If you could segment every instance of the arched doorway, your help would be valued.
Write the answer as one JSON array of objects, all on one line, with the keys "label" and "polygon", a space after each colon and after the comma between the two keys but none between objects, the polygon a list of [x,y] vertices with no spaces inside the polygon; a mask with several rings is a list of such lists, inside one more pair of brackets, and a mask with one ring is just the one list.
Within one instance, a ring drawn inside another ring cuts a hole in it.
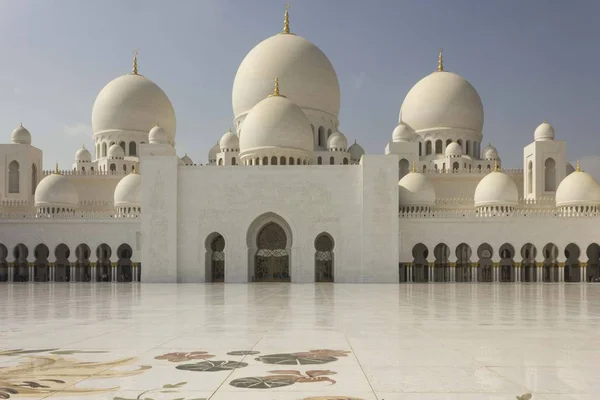
[{"label": "arched doorway", "polygon": [[419,243],[414,246],[412,251],[413,257],[412,272],[413,278],[413,282],[420,283],[425,283],[429,281],[429,266],[427,260],[428,253],[428,249],[423,243]]},{"label": "arched doorway", "polygon": [[268,222],[260,231],[257,237],[257,252],[255,258],[255,268],[254,272],[255,282],[290,282],[290,277],[289,255],[286,248],[287,242],[287,238],[284,229],[278,224],[274,222]]},{"label": "arched doorway", "polygon": [[206,254],[206,282],[220,283],[225,281],[225,255],[224,251],[225,245],[225,241],[222,235],[218,233],[213,233],[208,236],[205,242]]},{"label": "arched doorway", "polygon": [[456,247],[456,254],[457,260],[455,270],[455,282],[469,282],[472,280],[471,263],[470,259],[472,254],[470,246],[465,243],[462,243]]},{"label": "arched doorway", "polygon": [[403,158],[403,159],[399,161],[399,179],[401,179],[406,175],[409,173],[409,168],[410,168],[408,160]]},{"label": "arched doorway", "polygon": [[515,254],[515,251],[513,246],[505,242],[500,248],[500,277],[499,282],[514,282],[515,278],[514,269],[514,263],[513,259]]},{"label": "arched doorway", "polygon": [[8,254],[8,250],[5,245],[0,243],[0,282],[7,282],[9,279],[9,271],[7,259]]},{"label": "arched doorway", "polygon": [[332,237],[326,233],[320,233],[315,240],[315,282],[334,282],[334,257],[333,253],[334,243]]},{"label": "arched doorway", "polygon": [[579,262],[580,250],[578,246],[574,243],[570,243],[565,249],[565,253],[566,261],[564,265],[564,282],[580,282],[580,266]]},{"label": "arched doorway", "polygon": [[81,282],[91,282],[92,276],[91,271],[91,267],[90,263],[89,258],[91,254],[91,248],[86,244],[81,244],[76,247],[75,253],[76,257],[75,272],[75,280]]},{"label": "arched doorway", "polygon": [[96,282],[112,282],[112,270],[111,266],[110,257],[112,252],[110,247],[105,242],[97,247],[96,252],[97,259],[96,268]]},{"label": "arched doorway", "polygon": [[434,249],[434,255],[435,259],[434,268],[434,282],[446,282],[450,281],[450,265],[449,263],[450,249],[445,243],[439,243]]},{"label": "arched doorway", "polygon": [[479,246],[477,253],[479,260],[477,270],[477,282],[493,282],[494,278],[492,256],[493,258],[493,248],[489,244],[485,243]]},{"label": "arched doorway", "polygon": [[133,282],[133,271],[131,258],[132,256],[132,248],[127,244],[121,244],[117,250],[117,255],[118,259],[117,264],[117,282]]},{"label": "arched doorway", "polygon": [[13,277],[13,281],[18,282],[27,282],[29,279],[29,267],[27,259],[28,255],[28,247],[21,243],[14,247],[13,251],[14,263],[13,272],[12,270]]},{"label": "arched doorway", "polygon": [[528,243],[522,246],[521,251],[522,260],[520,273],[522,282],[537,282],[537,268],[535,259],[537,255],[537,249],[532,243]]},{"label": "arched doorway", "polygon": [[[600,247],[597,243],[593,243],[588,246],[586,253],[588,257],[586,281],[591,282],[596,282],[600,281]],[[0,261],[1,264],[1,258]]]},{"label": "arched doorway", "polygon": [[34,249],[34,258],[35,256],[34,265],[34,282],[48,282],[50,277],[49,276],[49,264],[48,259],[50,252],[48,248],[45,244],[38,244]]},{"label": "arched doorway", "polygon": [[54,270],[54,282],[66,282],[70,281],[71,276],[70,265],[68,259],[70,255],[70,251],[67,245],[63,244],[59,244],[55,250],[55,256],[56,260]]},{"label": "arched doorway", "polygon": [[542,282],[558,282],[558,267],[559,265],[557,260],[559,252],[558,248],[554,243],[549,243],[544,246],[543,250],[543,254],[544,259],[543,264],[543,269]]}]

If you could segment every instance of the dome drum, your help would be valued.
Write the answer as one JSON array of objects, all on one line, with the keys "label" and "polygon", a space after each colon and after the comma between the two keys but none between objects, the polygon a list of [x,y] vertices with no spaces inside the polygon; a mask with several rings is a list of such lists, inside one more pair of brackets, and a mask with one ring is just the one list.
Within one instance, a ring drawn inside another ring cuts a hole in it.
[{"label": "dome drum", "polygon": [[512,212],[518,204],[519,195],[517,185],[511,177],[500,171],[498,165],[494,170],[481,179],[476,188],[474,195],[474,202],[475,208],[485,213],[490,212]]},{"label": "dome drum", "polygon": [[592,176],[585,172],[581,171],[578,165],[575,171],[564,178],[559,185],[556,191],[556,207],[560,208],[562,211],[571,213],[573,212],[577,213],[590,208],[597,209],[600,205],[600,185]]},{"label": "dome drum", "polygon": [[34,196],[34,205],[40,215],[54,215],[64,213],[72,213],[79,207],[79,198],[78,193],[75,187],[67,177],[55,172],[41,180],[36,188]]},{"label": "dome drum", "polygon": [[407,213],[413,213],[428,212],[431,208],[435,206],[436,198],[435,190],[431,182],[426,175],[416,172],[413,168],[413,171],[404,176],[398,183],[399,189],[399,198],[400,212]]},{"label": "dome drum", "polygon": [[242,165],[262,166],[263,165],[275,166],[280,165],[286,166],[303,165],[307,165],[312,164],[312,159],[306,152],[306,151],[294,149],[285,149],[274,147],[272,148],[263,148],[252,151],[247,151],[243,153],[240,153],[240,161]]}]

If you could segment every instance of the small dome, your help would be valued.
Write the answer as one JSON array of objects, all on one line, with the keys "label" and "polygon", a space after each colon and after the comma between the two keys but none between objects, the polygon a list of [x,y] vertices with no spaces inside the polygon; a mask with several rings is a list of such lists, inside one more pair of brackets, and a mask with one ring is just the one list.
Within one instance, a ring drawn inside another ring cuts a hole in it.
[{"label": "small dome", "polygon": [[193,165],[194,163],[192,159],[186,153],[181,159],[184,165]]},{"label": "small dome", "polygon": [[82,146],[81,148],[76,151],[75,157],[75,161],[80,162],[90,162],[92,161],[92,157],[90,152],[84,147],[86,146]]},{"label": "small dome", "polygon": [[535,129],[534,136],[535,141],[541,141],[554,140],[555,136],[555,133],[553,128],[550,124],[545,121],[541,124]]},{"label": "small dome", "polygon": [[332,133],[327,140],[327,147],[330,151],[331,150],[335,149],[341,151],[346,151],[347,149],[347,140],[344,134],[338,131],[337,131],[333,133]]},{"label": "small dome", "polygon": [[219,146],[221,151],[227,150],[232,151],[239,151],[239,138],[233,132],[229,131],[227,131],[222,137],[219,142]]},{"label": "small dome", "polygon": [[310,122],[300,107],[282,95],[273,95],[266,98],[256,105],[248,114],[244,122],[244,129],[239,141],[239,145],[241,153],[268,148],[293,149],[312,153],[314,149],[314,140]]},{"label": "small dome", "polygon": [[361,158],[365,153],[364,149],[355,141],[348,149],[349,154],[350,152],[350,157],[352,161],[359,162]]},{"label": "small dome", "polygon": [[156,125],[158,126],[155,126],[149,131],[148,138],[150,144],[165,144],[169,143],[169,140],[168,135],[164,129],[160,126]]},{"label": "small dome", "polygon": [[72,209],[77,207],[79,202],[78,192],[75,187],[68,178],[60,174],[54,173],[42,179],[36,188],[34,197],[35,201],[35,207],[55,207]]},{"label": "small dome", "polygon": [[133,207],[141,207],[141,183],[142,179],[140,173],[139,175],[135,170],[121,179],[115,188],[114,195],[114,208]]},{"label": "small dome", "polygon": [[478,184],[475,191],[474,198],[475,207],[516,206],[518,203],[519,196],[517,186],[513,179],[506,174],[498,170],[496,170],[486,175]]},{"label": "small dome", "polygon": [[407,125],[403,122],[400,122],[397,126],[393,131],[392,138],[393,142],[410,142],[414,140],[415,136],[415,132]]},{"label": "small dome", "polygon": [[436,196],[434,188],[431,182],[424,174],[417,172],[410,172],[399,181],[399,204],[402,206],[426,206],[431,207],[435,205]]},{"label": "small dome", "polygon": [[457,142],[452,142],[446,147],[445,154],[446,157],[460,157],[463,155],[462,148]]},{"label": "small dome", "polygon": [[487,160],[495,160],[499,159],[498,153],[495,147],[490,144],[483,150],[482,157],[482,159]]},{"label": "small dome", "polygon": [[220,148],[219,143],[216,143],[209,151],[208,158],[209,162],[217,159],[217,154],[221,152]]},{"label": "small dome", "polygon": [[585,172],[579,170],[579,168],[563,179],[559,185],[556,192],[556,207],[562,207],[587,206],[600,206],[600,185],[592,176]]},{"label": "small dome", "polygon": [[11,134],[11,140],[13,144],[31,144],[31,135],[29,131],[21,125],[20,126],[13,130]]},{"label": "small dome", "polygon": [[120,145],[115,143],[116,144],[111,145],[109,149],[108,150],[108,157],[111,158],[116,159],[120,159],[124,158],[125,154],[124,150],[123,149]]}]

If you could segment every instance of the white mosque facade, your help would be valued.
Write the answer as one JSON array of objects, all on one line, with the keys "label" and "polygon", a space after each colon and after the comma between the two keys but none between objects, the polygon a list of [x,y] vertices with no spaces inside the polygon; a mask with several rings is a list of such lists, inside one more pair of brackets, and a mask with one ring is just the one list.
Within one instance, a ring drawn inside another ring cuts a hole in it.
[{"label": "white mosque facade", "polygon": [[523,151],[523,169],[503,169],[495,147],[483,145],[484,111],[477,90],[461,76],[445,70],[441,53],[437,70],[420,80],[408,93],[401,107],[398,123],[383,154],[370,155],[339,131],[340,89],[335,70],[325,54],[314,44],[290,32],[287,11],[284,31],[259,43],[243,60],[233,82],[233,132],[226,132],[209,152],[207,164],[196,164],[187,154],[180,158],[176,152],[176,114],[167,95],[151,80],[138,73],[135,59],[132,73],[116,78],[100,91],[92,110],[94,149],[78,149],[71,169],[43,171],[43,151],[34,146],[35,138],[23,125],[13,130],[10,143],[0,146],[0,282],[98,282],[102,281],[183,282],[331,282],[356,283],[451,282],[589,282],[600,278],[600,184],[585,172],[567,163],[565,142],[558,140],[551,125],[545,121],[534,130],[531,143]]}]

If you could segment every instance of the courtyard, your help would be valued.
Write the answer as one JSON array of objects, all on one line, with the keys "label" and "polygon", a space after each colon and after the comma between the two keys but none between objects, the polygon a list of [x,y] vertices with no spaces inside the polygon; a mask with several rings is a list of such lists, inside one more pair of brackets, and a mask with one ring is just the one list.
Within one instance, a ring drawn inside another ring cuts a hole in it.
[{"label": "courtyard", "polygon": [[227,399],[270,400],[338,399],[389,400],[454,400],[515,399],[517,395],[532,393],[532,400],[591,400],[600,394],[598,333],[600,329],[600,284],[413,284],[391,285],[296,284],[276,283],[252,284],[178,284],[60,283],[42,284],[4,284],[0,288],[0,399],[84,399],[223,400]]}]

